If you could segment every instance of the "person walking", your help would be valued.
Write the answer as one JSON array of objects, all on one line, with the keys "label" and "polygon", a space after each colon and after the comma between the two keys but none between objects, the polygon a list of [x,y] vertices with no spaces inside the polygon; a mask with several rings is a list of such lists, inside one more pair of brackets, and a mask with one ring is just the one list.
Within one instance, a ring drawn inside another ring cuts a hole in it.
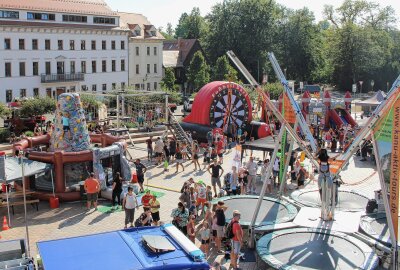
[{"label": "person walking", "polygon": [[156,165],[159,165],[161,163],[164,150],[164,144],[161,138],[159,137],[158,137],[155,143],[154,152],[155,152],[156,160]]},{"label": "person walking", "polygon": [[139,210],[137,198],[135,192],[134,194],[133,189],[132,187],[128,187],[128,191],[124,198],[123,203],[122,205],[125,212],[125,224],[124,228],[126,229],[128,224],[130,223],[131,227],[133,227],[133,223],[134,219],[135,209]]},{"label": "person walking", "polygon": [[153,196],[151,200],[150,201],[151,214],[154,226],[157,226],[160,220],[160,214],[159,212],[160,208],[160,204],[158,200],[157,201],[157,197],[154,193]]},{"label": "person walking", "polygon": [[94,172],[90,173],[90,177],[85,180],[84,184],[84,188],[87,194],[87,210],[90,210],[91,206],[91,202],[92,203],[95,208],[96,211],[97,209],[98,192],[100,191],[100,185],[99,181],[95,178],[94,177]]},{"label": "person walking", "polygon": [[199,162],[199,149],[198,145],[196,141],[193,141],[192,144],[192,162],[195,166],[195,172],[197,169],[197,165],[199,170],[201,169]]},{"label": "person walking", "polygon": [[178,207],[173,210],[172,211],[171,216],[173,219],[172,224],[178,228],[186,237],[187,233],[187,227],[189,215],[189,210],[184,206],[182,202],[178,202]]},{"label": "person walking", "polygon": [[136,159],[136,161],[134,163],[136,169],[136,173],[138,181],[138,183],[140,187],[140,192],[144,192],[143,184],[144,182],[144,174],[147,170],[146,166],[145,166],[141,163],[140,159]]},{"label": "person walking", "polygon": [[176,158],[176,169],[175,173],[178,173],[179,165],[182,167],[183,171],[185,170],[183,164],[183,157],[181,151],[182,150],[178,147],[177,147],[175,156]]},{"label": "person walking", "polygon": [[152,144],[153,144],[152,136],[150,136],[149,139],[146,140],[147,149],[148,157],[148,161],[152,162],[153,152],[153,148]]},{"label": "person walking", "polygon": [[247,180],[248,180],[247,192],[250,193],[255,193],[255,185],[257,170],[257,164],[254,160],[254,157],[250,156],[249,161],[246,165],[246,168],[249,173]]},{"label": "person walking", "polygon": [[217,197],[216,185],[218,185],[219,189],[221,189],[221,184],[220,177],[223,175],[224,171],[222,167],[218,164],[217,159],[214,159],[212,164],[209,166],[208,171],[211,175],[211,181],[214,191],[214,197]]},{"label": "person walking", "polygon": [[176,145],[176,141],[172,138],[169,143],[170,160],[171,164],[175,159],[176,149],[177,148]]},{"label": "person walking", "polygon": [[243,239],[243,230],[239,222],[241,215],[239,211],[234,209],[233,213],[233,217],[231,221],[232,231],[233,237],[231,240],[231,255],[230,253],[231,259],[231,265],[234,269],[238,269],[239,267],[238,262],[237,264]]},{"label": "person walking", "polygon": [[232,192],[233,195],[236,195],[240,194],[240,189],[239,185],[237,169],[236,166],[232,166],[232,170],[230,178],[230,185]]},{"label": "person walking", "polygon": [[201,229],[199,231],[201,242],[200,250],[204,253],[206,258],[208,257],[210,240],[210,227],[208,222],[207,221],[203,221]]},{"label": "person walking", "polygon": [[110,209],[114,210],[115,202],[115,200],[116,198],[118,203],[116,209],[118,209],[118,206],[121,205],[121,201],[122,185],[123,180],[118,171],[113,181],[112,188],[112,208]]},{"label": "person walking", "polygon": [[221,241],[224,236],[224,229],[226,221],[225,212],[227,208],[222,200],[217,203],[217,208],[215,212],[216,218],[216,227],[217,233],[215,241],[216,243],[217,252],[222,254],[225,252],[221,250]]}]

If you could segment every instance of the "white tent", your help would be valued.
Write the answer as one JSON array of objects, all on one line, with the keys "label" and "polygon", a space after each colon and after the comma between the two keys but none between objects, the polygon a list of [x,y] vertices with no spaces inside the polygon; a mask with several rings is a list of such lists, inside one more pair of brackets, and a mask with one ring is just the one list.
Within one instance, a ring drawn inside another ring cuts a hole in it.
[{"label": "white tent", "polygon": [[367,99],[362,101],[356,102],[355,103],[356,106],[361,106],[364,113],[371,112],[385,99],[386,95],[383,91],[379,90],[373,95],[373,96]]}]

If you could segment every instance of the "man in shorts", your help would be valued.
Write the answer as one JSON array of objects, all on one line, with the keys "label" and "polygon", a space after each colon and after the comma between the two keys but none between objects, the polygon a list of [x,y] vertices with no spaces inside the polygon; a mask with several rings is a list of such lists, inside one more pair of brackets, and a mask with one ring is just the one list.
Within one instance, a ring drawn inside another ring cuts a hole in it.
[{"label": "man in shorts", "polygon": [[211,181],[214,191],[214,197],[218,197],[217,194],[216,190],[216,186],[217,184],[220,190],[221,188],[221,184],[220,177],[223,175],[224,171],[222,167],[218,164],[217,159],[214,159],[212,164],[209,166],[208,171],[211,175]]},{"label": "man in shorts", "polygon": [[243,231],[241,227],[239,222],[241,214],[238,210],[234,210],[233,212],[232,225],[232,231],[234,236],[231,240],[231,255],[230,253],[231,263],[233,269],[238,269],[238,266],[239,267],[237,263],[239,254],[240,254],[240,249],[242,244],[243,238]]},{"label": "man in shorts", "polygon": [[249,161],[246,165],[246,168],[249,173],[248,177],[247,178],[248,182],[247,189],[247,193],[255,193],[255,184],[257,172],[257,168],[258,168],[257,164],[252,156],[251,155]]},{"label": "man in shorts", "polygon": [[95,208],[96,211],[97,209],[98,192],[100,191],[100,185],[99,181],[95,178],[94,179],[94,175],[93,171],[90,175],[90,177],[85,180],[84,184],[84,188],[87,194],[87,210],[90,210],[91,206],[91,202],[92,203]]},{"label": "man in shorts", "polygon": [[154,153],[155,151],[156,161],[156,165],[160,164],[161,163],[164,150],[164,144],[161,138],[159,137],[158,136],[156,143],[155,141]]},{"label": "man in shorts", "polygon": [[[197,208],[196,213],[201,205],[201,211],[200,215],[203,215],[204,211],[204,206],[207,201],[206,194],[207,196],[207,191],[205,185],[202,181],[199,181],[197,189],[197,193],[196,206]],[[197,217],[197,212],[196,215]]]},{"label": "man in shorts", "polygon": [[135,160],[134,164],[136,168],[136,172],[138,181],[140,188],[140,192],[143,192],[144,190],[143,186],[144,180],[144,174],[147,170],[146,166],[143,165],[140,161],[140,159],[136,159],[136,162]]},{"label": "man in shorts", "polygon": [[226,221],[225,212],[227,208],[224,204],[224,202],[223,201],[219,201],[217,204],[217,207],[215,213],[217,220],[216,225],[217,225],[216,229],[217,233],[215,241],[217,252],[220,253],[224,254],[224,253],[221,249],[221,241],[224,236],[224,229]]}]

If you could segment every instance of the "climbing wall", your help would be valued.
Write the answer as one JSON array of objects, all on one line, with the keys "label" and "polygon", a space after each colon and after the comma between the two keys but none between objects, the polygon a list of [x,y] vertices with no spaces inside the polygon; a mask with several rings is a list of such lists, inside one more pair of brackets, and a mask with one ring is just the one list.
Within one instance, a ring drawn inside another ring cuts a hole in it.
[{"label": "climbing wall", "polygon": [[[79,94],[73,93],[64,93],[59,96],[57,104],[56,113],[54,121],[54,131],[51,136],[50,145],[51,151],[63,150],[67,152],[74,152],[88,150],[90,146],[90,138],[88,132],[85,116]],[[68,113],[70,128],[70,134],[66,131],[63,137],[63,129],[62,116],[66,114]]]}]

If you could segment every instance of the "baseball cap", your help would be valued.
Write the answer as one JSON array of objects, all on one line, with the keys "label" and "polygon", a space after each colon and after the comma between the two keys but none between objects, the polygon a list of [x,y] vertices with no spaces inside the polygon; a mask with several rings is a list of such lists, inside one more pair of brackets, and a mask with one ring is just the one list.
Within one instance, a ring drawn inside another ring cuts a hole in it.
[{"label": "baseball cap", "polygon": [[233,213],[233,217],[238,216],[242,215],[241,214],[239,210],[234,210]]}]

